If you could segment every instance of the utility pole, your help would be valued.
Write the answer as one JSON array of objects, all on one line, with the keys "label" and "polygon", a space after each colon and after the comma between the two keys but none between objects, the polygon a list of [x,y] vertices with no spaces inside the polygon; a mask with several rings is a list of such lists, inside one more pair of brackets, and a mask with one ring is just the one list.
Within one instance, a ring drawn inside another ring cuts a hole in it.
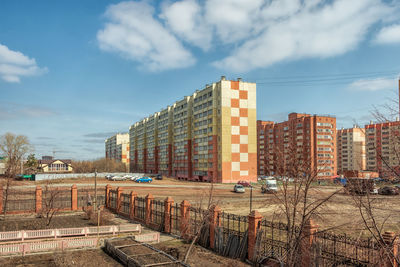
[{"label": "utility pole", "polygon": [[99,237],[99,228],[100,218],[99,209],[97,203],[97,169],[95,169],[95,192],[94,209],[96,213],[97,211],[97,237]]}]

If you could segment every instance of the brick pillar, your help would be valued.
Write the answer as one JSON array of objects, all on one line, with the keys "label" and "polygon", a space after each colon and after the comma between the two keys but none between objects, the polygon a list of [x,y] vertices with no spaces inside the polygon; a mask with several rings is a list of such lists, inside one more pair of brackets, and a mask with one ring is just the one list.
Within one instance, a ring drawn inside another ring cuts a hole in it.
[{"label": "brick pillar", "polygon": [[174,201],[171,197],[167,197],[164,202],[164,232],[169,233],[171,233],[172,226],[171,223],[171,208],[174,203]]},{"label": "brick pillar", "polygon": [[254,210],[249,214],[248,219],[248,259],[253,262],[254,252],[255,254],[256,237],[259,226],[261,222],[262,218],[261,214],[256,210]]},{"label": "brick pillar", "polygon": [[152,208],[153,203],[152,202],[154,199],[153,195],[150,192],[145,198],[146,211],[145,212],[145,221],[146,225],[149,225],[152,220],[152,212],[153,206]]},{"label": "brick pillar", "polygon": [[213,206],[210,211],[211,212],[210,216],[210,220],[209,235],[210,244],[209,244],[211,249],[214,249],[215,239],[215,232],[216,228],[220,226],[221,219],[220,217],[221,209],[217,206]]},{"label": "brick pillar", "polygon": [[137,196],[138,195],[134,192],[131,192],[130,195],[130,207],[129,212],[130,210],[129,218],[133,220],[135,216],[135,199]]},{"label": "brick pillar", "polygon": [[382,236],[384,243],[382,246],[382,253],[381,251],[382,258],[382,262],[381,266],[386,267],[398,267],[397,261],[395,260],[398,254],[398,238],[395,234],[394,232],[385,232]]},{"label": "brick pillar", "polygon": [[121,195],[123,191],[123,189],[119,187],[117,187],[117,202],[116,211],[117,215],[119,213],[121,209],[122,197]]},{"label": "brick pillar", "polygon": [[3,211],[3,188],[0,184],[0,215]]},{"label": "brick pillar", "polygon": [[109,208],[110,202],[109,203],[110,197],[110,192],[111,188],[112,188],[110,184],[107,184],[106,188],[105,186],[105,204],[106,208]]},{"label": "brick pillar", "polygon": [[189,223],[190,215],[189,211],[190,209],[190,204],[187,200],[183,200],[180,205],[181,211],[180,217],[181,215],[180,227],[181,237],[184,239],[188,239],[188,233],[190,233],[190,227]]},{"label": "brick pillar", "polygon": [[312,219],[308,219],[305,223],[305,224],[301,233],[300,248],[299,248],[301,255],[301,266],[306,267],[310,266],[312,262],[312,256],[311,254],[312,250],[312,246],[315,236],[316,231],[317,233],[318,226]]},{"label": "brick pillar", "polygon": [[72,211],[76,211],[78,208],[78,198],[77,191],[77,187],[74,183],[74,185],[72,185],[71,190],[71,209]]},{"label": "brick pillar", "polygon": [[36,204],[35,209],[36,213],[40,213],[42,209],[42,188],[39,186],[37,186],[36,189]]}]

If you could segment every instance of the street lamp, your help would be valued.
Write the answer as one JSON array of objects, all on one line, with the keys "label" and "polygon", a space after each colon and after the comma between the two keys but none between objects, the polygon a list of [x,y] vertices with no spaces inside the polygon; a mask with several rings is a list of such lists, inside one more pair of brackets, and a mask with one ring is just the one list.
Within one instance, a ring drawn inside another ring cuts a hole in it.
[{"label": "street lamp", "polygon": [[97,211],[97,237],[99,237],[99,226],[100,218],[99,209],[97,205],[97,169],[95,169],[95,192],[94,209],[96,213]]},{"label": "street lamp", "polygon": [[252,195],[253,187],[250,182],[250,214],[252,211]]}]

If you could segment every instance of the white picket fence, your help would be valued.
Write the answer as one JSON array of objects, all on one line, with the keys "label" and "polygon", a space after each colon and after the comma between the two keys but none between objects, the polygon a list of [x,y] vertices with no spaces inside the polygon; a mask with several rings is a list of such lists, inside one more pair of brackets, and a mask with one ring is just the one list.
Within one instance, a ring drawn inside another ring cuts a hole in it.
[{"label": "white picket fence", "polygon": [[97,226],[93,227],[71,228],[52,229],[34,230],[26,230],[16,231],[0,232],[0,241],[22,241],[30,239],[49,238],[56,238],[72,236],[85,236],[97,234],[112,234],[114,235],[125,232],[136,232],[141,233],[142,229],[140,224],[126,224],[122,225],[100,226],[98,230]]}]

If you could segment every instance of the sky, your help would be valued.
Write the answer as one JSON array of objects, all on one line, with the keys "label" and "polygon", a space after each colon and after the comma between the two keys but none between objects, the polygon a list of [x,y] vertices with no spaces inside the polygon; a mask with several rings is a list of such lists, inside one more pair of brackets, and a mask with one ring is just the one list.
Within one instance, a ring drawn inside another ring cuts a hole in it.
[{"label": "sky", "polygon": [[232,80],[241,77],[244,81],[257,82],[257,118],[263,120],[284,121],[290,112],[336,115],[338,128],[351,127],[355,122],[362,126],[372,120],[371,110],[398,98],[398,81],[400,73],[400,0],[231,0],[131,1],[79,0],[61,1],[1,0],[0,5],[0,136],[8,132],[26,135],[34,146],[36,156],[53,155],[58,158],[91,159],[104,157],[104,140],[115,133],[128,131],[130,125],[219,79],[223,75]]}]

